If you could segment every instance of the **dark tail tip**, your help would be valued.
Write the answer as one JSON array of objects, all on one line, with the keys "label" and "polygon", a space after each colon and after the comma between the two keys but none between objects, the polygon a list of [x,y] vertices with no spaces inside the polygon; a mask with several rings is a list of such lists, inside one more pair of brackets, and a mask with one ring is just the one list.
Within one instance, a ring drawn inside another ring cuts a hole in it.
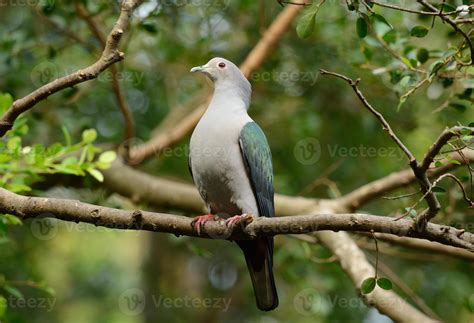
[{"label": "dark tail tip", "polygon": [[272,248],[270,238],[264,238],[253,241],[237,241],[238,244],[244,252],[247,265],[251,278],[256,300],[256,304],[259,309],[263,311],[269,311],[275,309],[279,303],[278,296],[274,279],[272,267]]}]

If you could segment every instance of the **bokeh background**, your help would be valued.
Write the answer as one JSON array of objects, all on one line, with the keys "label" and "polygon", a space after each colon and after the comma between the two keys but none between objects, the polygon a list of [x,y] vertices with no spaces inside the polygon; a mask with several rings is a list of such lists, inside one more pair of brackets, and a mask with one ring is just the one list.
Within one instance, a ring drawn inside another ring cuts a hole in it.
[{"label": "bokeh background", "polygon": [[[104,229],[84,224],[67,223],[51,220],[29,220],[5,229],[0,239],[0,278],[15,283],[16,291],[0,290],[8,302],[5,322],[267,322],[391,322],[388,318],[363,304],[350,281],[328,250],[317,244],[310,244],[289,236],[277,236],[274,264],[280,299],[280,308],[270,313],[261,313],[255,308],[253,292],[243,257],[233,243],[145,232]],[[473,68],[465,68],[461,79],[438,78],[420,88],[397,110],[401,95],[422,79],[376,41],[388,32],[382,23],[374,24],[366,37],[361,40],[356,30],[357,13],[348,9],[345,1],[326,1],[318,13],[312,35],[304,40],[297,35],[295,22],[262,65],[250,76],[253,92],[250,114],[266,132],[273,154],[276,193],[322,198],[333,198],[349,192],[361,185],[407,167],[407,160],[385,134],[377,120],[363,108],[348,85],[339,79],[319,76],[319,67],[361,79],[360,87],[372,104],[383,114],[410,149],[420,158],[444,127],[474,122],[472,102]],[[145,2],[134,14],[134,19],[121,44],[126,57],[118,66],[121,85],[137,126],[131,146],[146,142],[167,115],[186,116],[212,92],[211,84],[203,77],[190,74],[189,69],[219,55],[240,64],[283,8],[275,1],[166,0]],[[19,98],[45,83],[90,64],[96,60],[102,47],[85,22],[77,15],[75,1],[11,1],[0,1],[0,91]],[[50,144],[64,141],[64,126],[74,142],[80,141],[82,132],[90,127],[97,130],[97,145],[115,148],[123,144],[124,121],[111,86],[111,73],[108,69],[95,80],[64,90],[40,103],[25,115],[29,130],[23,138],[23,145]],[[408,286],[412,294],[395,287],[396,291],[413,304],[419,299],[442,319],[451,322],[474,321],[474,285],[472,261],[382,244],[379,260]],[[410,29],[416,25],[430,26],[432,19],[375,7],[396,30],[386,40],[393,50],[415,61],[419,68],[428,70],[430,64],[463,40],[438,20],[425,38],[410,37]],[[32,185],[31,195],[69,198],[118,208],[139,208],[179,214],[196,215],[134,202],[117,194],[88,175],[84,177],[46,177]],[[138,166],[143,172],[187,183],[192,183],[187,166],[188,136],[176,145]],[[435,221],[473,228],[473,212],[466,209],[457,186],[445,184],[446,194],[440,197],[444,208]],[[118,17],[120,6],[116,1],[80,1],[96,20],[104,33],[108,33]],[[383,215],[400,214],[419,197],[395,200],[378,200],[365,206],[362,211]],[[354,236],[372,262],[375,258],[373,241],[364,236]],[[426,48],[431,56],[424,62],[416,62],[418,48]],[[394,195],[415,191],[415,186],[397,191]],[[457,173],[466,180],[469,174],[464,168]],[[406,1],[398,1],[400,5],[418,7]],[[467,94],[452,105],[452,100],[463,93]],[[463,1],[446,1],[455,7]]]}]

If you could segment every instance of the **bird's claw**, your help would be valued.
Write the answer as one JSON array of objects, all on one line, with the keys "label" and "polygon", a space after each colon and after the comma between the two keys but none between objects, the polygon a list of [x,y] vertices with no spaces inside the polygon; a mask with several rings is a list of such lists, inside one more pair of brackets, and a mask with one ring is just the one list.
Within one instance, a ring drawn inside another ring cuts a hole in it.
[{"label": "bird's claw", "polygon": [[244,214],[240,215],[236,215],[226,219],[225,223],[227,227],[231,227],[240,222],[244,222],[247,224],[253,221],[253,216],[250,214]]},{"label": "bird's claw", "polygon": [[191,224],[196,230],[199,236],[201,233],[201,227],[207,222],[211,220],[214,220],[214,215],[212,214],[207,214],[203,215],[197,216],[192,220]]}]

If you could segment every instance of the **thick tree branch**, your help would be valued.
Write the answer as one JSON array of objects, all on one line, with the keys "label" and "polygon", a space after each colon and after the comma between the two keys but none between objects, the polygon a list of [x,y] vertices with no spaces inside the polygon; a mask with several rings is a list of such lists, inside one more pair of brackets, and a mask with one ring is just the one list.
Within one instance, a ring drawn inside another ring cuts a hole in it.
[{"label": "thick tree branch", "polygon": [[[184,118],[171,129],[165,132],[159,132],[148,141],[130,150],[130,164],[135,165],[139,164],[148,158],[175,144],[181,140],[192,131],[199,120],[207,108],[207,104],[202,104],[194,108],[194,111]],[[281,39],[292,23],[304,6],[288,6],[278,15],[260,40],[250,52],[244,62],[240,65],[240,69],[247,78],[259,67],[275,46]]]},{"label": "thick tree branch", "polygon": [[[260,217],[255,219],[243,228],[239,227],[230,228],[226,226],[224,221],[214,221],[206,223],[201,232],[201,237],[236,240],[237,239],[252,239],[262,236],[272,236],[280,234],[299,234],[324,230],[341,231],[378,232],[425,239],[467,249],[474,252],[474,234],[448,226],[429,224],[425,231],[413,230],[413,222],[408,220],[395,221],[390,217],[379,216],[364,214],[318,214],[314,215],[302,215],[272,218]],[[90,223],[99,226],[122,229],[130,229],[172,233],[176,235],[199,236],[192,226],[192,218],[176,215],[148,212],[139,210],[129,211],[88,204],[73,200],[49,198],[29,197],[16,194],[0,188],[0,212],[16,215],[23,219],[41,217],[52,217],[66,221]]]},{"label": "thick tree branch", "polygon": [[27,111],[33,107],[39,102],[47,98],[51,95],[61,90],[95,78],[108,67],[124,58],[124,53],[120,52],[118,47],[123,33],[127,28],[133,11],[142,1],[140,0],[123,0],[122,7],[120,15],[115,25],[107,38],[106,44],[101,56],[98,61],[87,67],[68,75],[55,80],[41,87],[24,97],[13,102],[12,106],[6,111],[0,120],[0,137],[4,136],[6,132],[12,128],[14,122],[19,115]]}]

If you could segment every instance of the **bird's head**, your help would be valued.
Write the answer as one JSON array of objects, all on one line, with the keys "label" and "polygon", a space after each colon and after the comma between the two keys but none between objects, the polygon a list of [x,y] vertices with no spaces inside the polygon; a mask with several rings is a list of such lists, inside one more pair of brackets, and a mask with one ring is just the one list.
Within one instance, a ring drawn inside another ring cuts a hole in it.
[{"label": "bird's head", "polygon": [[249,82],[237,66],[229,60],[219,57],[215,57],[205,64],[205,65],[193,67],[189,72],[199,72],[204,74],[210,78],[213,81],[215,89],[222,90],[235,89],[239,91],[242,95],[250,97],[251,87]]}]

